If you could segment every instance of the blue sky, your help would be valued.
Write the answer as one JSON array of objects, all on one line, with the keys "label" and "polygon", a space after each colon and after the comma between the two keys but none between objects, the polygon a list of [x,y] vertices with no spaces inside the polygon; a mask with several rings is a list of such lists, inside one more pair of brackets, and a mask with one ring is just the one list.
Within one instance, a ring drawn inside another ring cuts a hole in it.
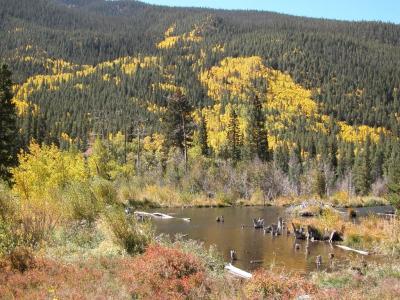
[{"label": "blue sky", "polygon": [[301,16],[346,20],[376,20],[396,23],[400,24],[400,0],[307,0],[221,0],[217,1],[207,0],[200,1],[192,0],[142,0],[148,3],[173,6],[190,6],[232,9],[251,9],[272,11]]}]

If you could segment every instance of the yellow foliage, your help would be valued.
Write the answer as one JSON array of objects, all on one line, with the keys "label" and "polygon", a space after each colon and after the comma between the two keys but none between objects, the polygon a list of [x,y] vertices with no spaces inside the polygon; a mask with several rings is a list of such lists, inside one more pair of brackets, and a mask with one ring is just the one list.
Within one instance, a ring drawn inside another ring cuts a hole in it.
[{"label": "yellow foliage", "polygon": [[176,24],[174,24],[170,26],[165,33],[165,37],[167,37],[171,36],[174,32],[176,28]]},{"label": "yellow foliage", "polygon": [[147,136],[144,138],[143,145],[144,150],[146,151],[158,153],[162,153],[164,146],[165,141],[165,137],[161,134],[154,134],[151,136]]},{"label": "yellow foliage", "polygon": [[178,42],[194,43],[201,42],[203,39],[199,34],[200,29],[199,26],[195,26],[195,29],[194,29],[188,33],[185,33],[181,35],[171,35],[175,32],[176,26],[176,24],[173,24],[172,26],[168,28],[164,35],[165,37],[163,41],[159,42],[156,46],[160,49],[168,49],[172,48],[177,45]]},{"label": "yellow foliage", "polygon": [[170,92],[173,93],[177,93],[178,91],[185,95],[186,93],[185,89],[182,87],[180,87],[170,83],[159,83],[155,84],[152,84],[153,88],[157,88],[156,87],[164,91]]},{"label": "yellow foliage", "polygon": [[224,53],[225,51],[225,49],[223,45],[218,44],[216,45],[212,48],[212,52],[215,53]]},{"label": "yellow foliage", "polygon": [[[45,63],[46,68],[50,69],[55,74],[49,75],[38,75],[28,78],[25,83],[14,89],[14,96],[13,101],[15,104],[19,115],[24,114],[29,106],[31,94],[45,87],[49,90],[58,90],[61,85],[72,80],[82,79],[106,68],[115,68],[115,66],[119,66],[126,74],[133,74],[139,65],[142,68],[148,67],[158,64],[159,58],[155,57],[145,57],[141,58],[125,57],[112,61],[108,61],[101,63],[96,66],[92,66],[84,65],[80,66],[61,60],[55,60],[47,59]],[[113,78],[115,85],[120,85],[121,79],[117,77]],[[111,77],[108,73],[103,76],[103,80],[111,81]],[[77,83],[74,88],[81,89],[84,87],[82,83]]]},{"label": "yellow foliage", "polygon": [[73,152],[62,151],[54,145],[50,146],[40,146],[34,142],[29,147],[29,152],[21,152],[18,157],[20,165],[12,170],[14,181],[13,191],[22,199],[30,201],[34,199],[51,198],[58,189],[64,187],[70,182],[76,181],[80,182],[84,181],[87,177],[83,155]]},{"label": "yellow foliage", "polygon": [[[226,129],[229,119],[230,104],[225,108],[225,112],[221,114],[222,108],[220,102],[224,98],[230,100],[237,99],[234,105],[239,117],[239,122],[242,135],[245,137],[246,127],[245,107],[250,93],[254,92],[261,100],[267,113],[266,117],[270,140],[270,147],[274,148],[279,142],[278,133],[288,129],[287,126],[292,124],[300,116],[312,117],[314,121],[307,124],[308,130],[322,133],[326,133],[330,121],[329,117],[318,113],[318,105],[311,97],[311,90],[306,89],[295,83],[289,75],[265,66],[261,57],[259,56],[233,58],[229,57],[222,60],[219,65],[203,72],[199,76],[200,80],[207,89],[209,96],[216,101],[213,107],[204,108],[203,112],[207,120],[209,143],[212,148],[217,152],[226,144]],[[338,122],[341,129],[338,137],[343,140],[357,142],[365,140],[366,136],[370,135],[373,141],[378,141],[380,132],[388,133],[382,128],[375,129],[368,126],[353,127],[343,122]],[[264,90],[262,85],[265,81]],[[258,86],[254,85],[255,80]]]},{"label": "yellow foliage", "polygon": [[162,49],[168,49],[174,47],[178,42],[181,38],[180,36],[168,36],[162,41],[157,44],[157,48]]},{"label": "yellow foliage", "polygon": [[341,130],[340,135],[342,139],[348,142],[361,141],[365,141],[368,135],[371,139],[374,142],[378,142],[379,140],[380,133],[387,134],[388,132],[386,129],[381,127],[375,128],[370,127],[365,125],[357,126],[358,127],[348,125],[344,122],[338,122]]},{"label": "yellow foliage", "polygon": [[166,107],[162,107],[155,104],[150,104],[147,106],[147,110],[150,112],[158,114],[163,113],[164,113],[168,110],[167,109]]}]

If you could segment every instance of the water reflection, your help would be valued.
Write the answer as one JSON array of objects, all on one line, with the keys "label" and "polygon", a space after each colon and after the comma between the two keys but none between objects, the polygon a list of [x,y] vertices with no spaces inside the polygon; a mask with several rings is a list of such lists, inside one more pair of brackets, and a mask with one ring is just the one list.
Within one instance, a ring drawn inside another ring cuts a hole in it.
[{"label": "water reflection", "polygon": [[[188,235],[188,238],[203,241],[206,246],[215,245],[222,254],[227,263],[230,259],[230,250],[235,250],[238,258],[235,265],[246,270],[253,270],[261,266],[268,268],[272,266],[283,268],[287,270],[307,272],[317,269],[316,258],[321,254],[322,264],[317,268],[322,269],[328,269],[331,264],[330,255],[336,257],[333,259],[344,261],[358,254],[347,253],[325,242],[312,242],[295,240],[294,236],[285,234],[275,237],[270,234],[264,234],[262,230],[253,228],[252,223],[253,218],[264,218],[266,225],[276,224],[279,216],[288,219],[283,208],[277,207],[257,207],[235,208],[195,208],[173,209],[164,209],[163,212],[182,218],[191,218],[191,222],[185,222],[179,219],[161,220],[154,220],[157,232],[173,235],[178,234]],[[216,222],[217,216],[224,216],[224,222]],[[258,261],[252,264],[251,261]]]}]

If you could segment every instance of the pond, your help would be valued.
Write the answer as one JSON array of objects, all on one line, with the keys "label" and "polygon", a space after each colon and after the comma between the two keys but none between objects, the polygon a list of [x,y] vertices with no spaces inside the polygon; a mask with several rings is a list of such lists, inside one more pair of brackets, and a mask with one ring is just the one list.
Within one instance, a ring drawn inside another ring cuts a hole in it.
[{"label": "pond", "polygon": [[[253,228],[252,223],[253,218],[264,218],[266,225],[276,223],[279,215],[288,220],[283,207],[240,207],[218,208],[176,208],[157,210],[175,217],[174,219],[154,219],[155,228],[157,232],[171,235],[182,234],[191,239],[203,241],[206,247],[215,245],[223,256],[226,262],[230,261],[230,250],[235,249],[238,259],[234,265],[245,270],[251,271],[262,266],[268,268],[272,266],[283,268],[288,271],[310,272],[317,269],[316,260],[317,255],[322,255],[322,265],[318,268],[329,269],[329,254],[334,252],[335,260],[344,262],[352,260],[358,254],[344,251],[325,242],[310,242],[297,240],[291,235],[284,234],[280,236],[274,237],[269,234],[264,235],[263,230]],[[216,217],[224,215],[224,223],[216,223]],[[372,209],[361,209],[362,214],[376,211]],[[378,208],[379,212],[388,211],[388,208]],[[190,223],[178,218],[191,218]],[[295,243],[300,244],[300,249],[295,249]],[[307,242],[309,246],[306,252],[306,246]]]}]

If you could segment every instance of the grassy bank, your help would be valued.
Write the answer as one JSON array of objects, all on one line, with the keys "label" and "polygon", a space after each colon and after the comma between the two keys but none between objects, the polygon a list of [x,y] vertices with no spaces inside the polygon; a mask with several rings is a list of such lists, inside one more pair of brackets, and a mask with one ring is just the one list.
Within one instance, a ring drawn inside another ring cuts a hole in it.
[{"label": "grassy bank", "polygon": [[321,235],[327,232],[329,233],[335,230],[341,233],[344,239],[343,244],[357,249],[364,250],[374,253],[381,254],[385,254],[393,256],[400,256],[400,220],[397,218],[386,219],[375,216],[370,216],[358,218],[354,220],[345,218],[337,211],[333,209],[324,209],[319,216],[312,218],[305,218],[297,217],[292,220],[294,224],[305,227],[309,225],[318,230]]},{"label": "grassy bank", "polygon": [[200,243],[192,241],[182,241],[172,242],[164,240],[150,244],[143,253],[134,256],[112,253],[92,254],[88,257],[80,255],[73,257],[56,258],[40,253],[23,252],[15,253],[12,259],[7,260],[3,258],[0,264],[0,294],[2,299],[43,299],[47,298],[58,299],[85,299],[102,298],[125,299],[292,299],[307,295],[314,299],[395,299],[400,291],[400,262],[396,260],[389,263],[368,265],[361,261],[353,261],[350,266],[336,268],[333,272],[315,272],[306,276],[274,269],[261,269],[253,274],[253,278],[247,281],[239,280],[228,275],[223,270],[223,262],[214,250],[205,250]]}]

